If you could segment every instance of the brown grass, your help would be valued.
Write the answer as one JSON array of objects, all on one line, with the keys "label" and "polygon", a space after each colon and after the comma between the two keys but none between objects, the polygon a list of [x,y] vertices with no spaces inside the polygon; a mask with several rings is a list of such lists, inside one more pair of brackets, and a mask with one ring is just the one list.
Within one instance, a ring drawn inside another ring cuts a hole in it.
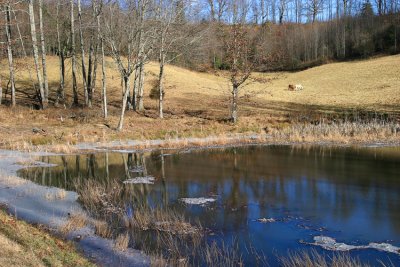
[{"label": "brown grass", "polygon": [[170,233],[174,235],[189,235],[193,237],[200,236],[202,235],[202,230],[200,225],[194,225],[187,221],[185,217],[181,214],[172,209],[159,207],[153,208],[146,207],[142,206],[136,206],[135,211],[132,218],[125,220],[125,225],[130,228],[130,227],[141,229],[142,231],[153,230],[162,232],[166,232]]},{"label": "brown grass", "polygon": [[310,252],[305,252],[307,251],[297,253],[293,253],[289,255],[289,256],[285,258],[281,258],[281,265],[284,267],[368,267],[371,265],[361,263],[359,259],[350,257],[350,255],[346,253],[341,253],[335,254],[331,257],[324,255],[313,250]]},{"label": "brown grass", "polygon": [[126,234],[122,234],[118,235],[114,242],[114,249],[121,251],[123,251],[127,249],[129,245],[130,238],[129,233],[124,233]]},{"label": "brown grass", "polygon": [[82,212],[74,212],[74,211],[70,213],[68,221],[61,227],[61,232],[65,235],[73,231],[80,229],[84,227],[88,224],[88,218],[86,214]]},{"label": "brown grass", "polygon": [[[108,83],[110,110],[110,118],[106,121],[101,118],[100,103],[95,101],[93,109],[68,109],[51,107],[43,112],[26,107],[35,104],[26,97],[33,94],[26,70],[21,67],[17,73],[17,101],[22,105],[12,110],[5,106],[0,107],[0,147],[24,150],[40,149],[58,152],[74,152],[73,145],[80,142],[104,142],[131,139],[141,140],[154,139],[168,139],[228,135],[234,133],[264,133],[265,127],[271,128],[275,127],[282,128],[295,124],[294,115],[312,111],[318,116],[356,111],[383,114],[391,114],[397,119],[400,113],[400,79],[398,75],[400,71],[400,55],[395,55],[363,61],[330,64],[295,73],[275,73],[269,74],[255,73],[240,93],[239,108],[239,123],[234,125],[227,121],[229,114],[229,83],[223,72],[215,74],[199,73],[168,65],[166,72],[165,120],[157,119],[157,102],[149,97],[150,88],[157,75],[157,64],[151,63],[146,67],[147,71],[145,91],[145,106],[147,110],[143,113],[127,112],[124,131],[120,132],[114,131],[118,120],[121,91],[118,73],[111,59],[107,59]],[[48,57],[49,80],[51,93],[50,98],[54,100],[58,81],[58,58]],[[289,83],[301,83],[305,89],[298,92],[291,92],[286,89]],[[66,83],[67,93],[69,107],[71,99],[70,83]],[[7,68],[1,68],[4,84],[7,80]],[[100,90],[96,90],[94,99],[100,99]],[[33,127],[43,130],[36,133],[32,132]],[[354,137],[348,136],[347,140],[352,141]],[[24,60],[17,60],[17,65]]]},{"label": "brown grass", "polygon": [[101,215],[114,214],[121,214],[123,209],[120,207],[122,203],[121,195],[123,191],[123,185],[114,180],[109,183],[104,184],[90,179],[86,179],[85,181],[76,181],[75,188],[76,191],[79,195],[79,200],[83,206],[86,210],[92,213]]},{"label": "brown grass", "polygon": [[329,123],[322,122],[317,124],[303,123],[295,124],[280,128],[271,128],[269,131],[274,140],[301,142],[325,142],[323,141],[344,143],[351,142],[370,143],[382,141],[387,143],[394,142],[399,142],[400,138],[400,124],[395,122],[351,122]]},{"label": "brown grass", "polygon": [[111,238],[112,236],[112,231],[109,226],[107,222],[98,220],[93,220],[92,222],[95,228],[95,234],[101,237],[106,238]]},{"label": "brown grass", "polygon": [[35,266],[95,266],[77,252],[73,244],[59,239],[52,236],[45,231],[9,216],[4,212],[0,210],[0,266]]}]

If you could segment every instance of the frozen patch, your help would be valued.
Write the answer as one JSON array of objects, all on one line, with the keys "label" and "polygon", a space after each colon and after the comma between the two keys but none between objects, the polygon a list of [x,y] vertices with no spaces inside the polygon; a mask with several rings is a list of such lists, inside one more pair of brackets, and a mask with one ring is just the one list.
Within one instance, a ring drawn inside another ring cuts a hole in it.
[{"label": "frozen patch", "polygon": [[272,223],[277,221],[273,218],[261,218],[256,220],[259,222],[262,223]]},{"label": "frozen patch", "polygon": [[308,244],[319,246],[325,249],[335,251],[347,251],[357,249],[374,249],[386,252],[394,253],[400,255],[400,247],[397,247],[387,243],[370,243],[367,245],[350,245],[343,243],[338,242],[333,238],[325,236],[315,236],[314,239],[314,243],[310,243]]},{"label": "frozen patch", "polygon": [[146,176],[142,177],[137,177],[128,179],[123,182],[125,184],[154,184],[155,178],[151,176]]},{"label": "frozen patch", "polygon": [[394,253],[400,255],[400,247],[397,247],[387,243],[371,243],[367,246],[370,248],[382,251]]},{"label": "frozen patch", "polygon": [[182,198],[179,200],[187,204],[192,205],[204,205],[210,202],[214,202],[217,200],[213,198],[208,198],[200,197],[198,198]]}]

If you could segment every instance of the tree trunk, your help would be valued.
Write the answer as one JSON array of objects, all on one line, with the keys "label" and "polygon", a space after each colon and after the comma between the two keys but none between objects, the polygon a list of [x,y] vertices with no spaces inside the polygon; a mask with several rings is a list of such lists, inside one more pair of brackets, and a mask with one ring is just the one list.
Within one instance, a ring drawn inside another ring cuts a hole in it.
[{"label": "tree trunk", "polygon": [[60,82],[57,94],[56,104],[57,104],[61,101],[63,104],[65,100],[65,64],[64,53],[64,49],[61,48],[61,43],[59,25],[59,10],[60,4],[59,0],[57,2],[56,27],[57,33],[57,45],[59,61]]},{"label": "tree trunk", "polygon": [[138,91],[140,75],[140,69],[138,66],[135,71],[134,81],[133,88],[133,93],[131,101],[131,105],[133,110],[136,111],[137,109],[137,105]]},{"label": "tree trunk", "polygon": [[72,71],[72,83],[73,85],[74,105],[78,105],[79,104],[78,97],[77,83],[76,74],[76,51],[75,44],[74,17],[74,0],[70,0],[70,20],[71,28],[70,26],[71,32],[71,43]]},{"label": "tree trunk", "polygon": [[120,118],[119,123],[117,129],[118,131],[122,130],[123,126],[123,124],[124,116],[127,104],[128,97],[130,89],[130,77],[125,75],[123,78],[124,82],[124,88],[123,103]]},{"label": "tree trunk", "polygon": [[160,64],[159,81],[159,118],[163,119],[164,118],[163,111],[163,105],[164,87],[164,73],[165,57],[164,52],[162,47],[160,54],[160,58],[159,60]]},{"label": "tree trunk", "polygon": [[2,92],[3,94],[2,85],[2,78],[0,74],[0,107],[2,103]]},{"label": "tree trunk", "polygon": [[343,58],[347,57],[346,56],[346,31],[347,17],[348,9],[347,11],[347,6],[348,0],[343,0],[343,25],[342,48],[343,49],[342,54]]},{"label": "tree trunk", "polygon": [[233,123],[236,123],[237,121],[238,116],[237,115],[237,108],[238,90],[238,86],[234,84],[232,88],[232,98],[231,115],[231,119]]},{"label": "tree trunk", "polygon": [[214,4],[213,0],[208,0],[208,1],[210,8],[210,13],[211,21],[215,21],[216,20],[215,15],[215,11]]},{"label": "tree trunk", "polygon": [[342,39],[342,57],[345,58],[346,56],[346,17],[344,17],[343,22]]},{"label": "tree trunk", "polygon": [[93,57],[94,51],[93,44],[93,40],[91,40],[89,51],[88,65],[88,69],[87,86],[87,97],[88,99],[87,104],[90,109],[92,106],[92,83],[93,75],[92,77],[93,67]]},{"label": "tree trunk", "polygon": [[139,81],[138,96],[138,110],[140,111],[144,111],[143,94],[144,96],[144,80],[145,74],[144,69],[145,67],[143,61],[140,65],[140,77]]},{"label": "tree trunk", "polygon": [[97,18],[97,26],[98,36],[100,43],[101,55],[102,75],[102,100],[103,114],[104,118],[107,118],[108,114],[107,107],[107,101],[106,82],[106,75],[105,64],[104,45],[104,40],[102,35],[101,34],[100,15],[98,15]]},{"label": "tree trunk", "polygon": [[[91,80],[92,78],[91,85],[91,89],[90,87],[91,93],[91,98],[92,96],[91,102],[93,99],[93,95],[95,91],[96,82],[97,76],[98,58],[99,42],[99,41],[96,43],[96,44],[94,52],[93,72],[92,73]],[[99,36],[98,39],[98,40],[100,40]]]},{"label": "tree trunk", "polygon": [[[100,38],[100,29],[98,25],[97,35],[96,39],[94,32],[92,33],[90,41],[89,55],[88,64],[88,75],[87,79],[88,101],[88,105],[90,108],[92,107],[93,97],[95,86],[97,73],[98,55],[98,50]],[[100,15],[97,5],[96,1],[92,1],[92,14],[93,22],[97,21],[97,20]]]},{"label": "tree trunk", "polygon": [[45,101],[46,98],[43,86],[43,82],[41,73],[39,65],[39,56],[37,43],[36,28],[34,16],[33,0],[29,0],[29,14],[31,33],[32,44],[35,68],[39,85],[39,93],[40,101],[42,109],[43,109],[47,108],[47,104]]},{"label": "tree trunk", "polygon": [[105,63],[104,50],[104,46],[103,39],[101,39],[101,43],[102,61],[102,86],[103,108],[103,112],[104,118],[107,118],[108,114],[107,109],[107,102],[106,83],[106,78]]},{"label": "tree trunk", "polygon": [[44,89],[44,101],[47,107],[48,103],[49,91],[47,74],[46,59],[46,52],[45,39],[43,25],[43,0],[39,0],[39,17],[40,37],[41,44],[42,60],[42,69],[43,73]]},{"label": "tree trunk", "polygon": [[90,105],[89,104],[88,92],[87,87],[86,73],[85,58],[84,42],[83,38],[82,25],[82,17],[81,4],[81,0],[78,0],[78,11],[79,31],[80,40],[81,54],[81,63],[82,75],[84,92],[85,102],[86,106]]},{"label": "tree trunk", "polygon": [[15,90],[15,71],[14,67],[12,50],[11,33],[11,8],[9,3],[6,7],[6,14],[5,12],[6,20],[6,27],[7,47],[7,51],[9,67],[10,76],[11,94],[11,103],[13,107],[16,105]]}]

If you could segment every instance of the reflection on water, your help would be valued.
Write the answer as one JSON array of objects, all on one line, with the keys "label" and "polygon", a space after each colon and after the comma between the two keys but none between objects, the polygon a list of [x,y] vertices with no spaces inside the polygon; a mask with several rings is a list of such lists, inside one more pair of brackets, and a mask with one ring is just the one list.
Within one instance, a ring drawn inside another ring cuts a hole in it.
[{"label": "reflection on water", "polygon": [[[400,148],[346,148],[316,147],[264,146],[252,146],[236,148],[184,151],[160,151],[144,154],[105,153],[82,155],[42,157],[41,161],[58,164],[58,167],[22,169],[20,175],[40,184],[74,190],[74,185],[88,179],[122,182],[130,178],[149,175],[156,177],[155,184],[137,185],[128,185],[130,197],[128,201],[174,207],[213,231],[216,239],[230,240],[236,239],[244,253],[250,246],[264,253],[272,264],[276,263],[276,255],[285,255],[288,250],[312,249],[298,241],[312,242],[313,236],[320,235],[330,236],[347,243],[358,244],[366,244],[370,242],[390,242],[395,245],[400,246]],[[377,265],[377,260],[390,261],[400,265],[400,256],[370,250],[351,252],[358,257]],[[184,205],[179,199],[187,197],[214,197],[218,200],[204,207]],[[259,223],[258,218],[274,218],[278,221],[271,223]],[[251,260],[243,253],[246,263],[252,264]]]}]

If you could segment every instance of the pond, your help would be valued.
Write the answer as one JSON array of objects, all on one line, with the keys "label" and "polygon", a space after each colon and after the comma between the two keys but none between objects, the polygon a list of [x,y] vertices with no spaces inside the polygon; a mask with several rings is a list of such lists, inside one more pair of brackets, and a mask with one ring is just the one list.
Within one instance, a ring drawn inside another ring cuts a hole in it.
[{"label": "pond", "polygon": [[[19,171],[19,175],[40,184],[74,191],[82,184],[88,181],[95,181],[102,185],[118,184],[123,190],[110,189],[120,195],[118,204],[124,211],[124,216],[132,216],[137,205],[170,208],[207,229],[207,242],[215,241],[220,245],[235,247],[246,266],[263,265],[267,262],[273,266],[278,264],[280,259],[292,252],[315,250],[328,256],[335,252],[326,249],[338,244],[318,242],[318,237],[328,237],[349,245],[359,246],[350,251],[350,255],[376,266],[382,262],[400,265],[400,147],[363,147],[275,146],[245,146],[245,147],[192,150],[163,150],[141,153],[101,153],[43,157],[39,160],[58,166],[27,168]],[[211,201],[201,205],[189,204],[181,199],[202,197]],[[144,242],[131,242],[131,246],[139,248],[151,240],[142,234],[136,234],[134,239],[143,238]],[[96,214],[96,209],[89,209],[93,216],[99,218],[106,216],[104,212]],[[391,253],[382,248],[382,243],[393,245]],[[154,177],[154,180],[134,180],[134,177]],[[267,260],[260,265],[259,256]],[[371,243],[379,243],[371,247],[365,247]],[[113,219],[105,219],[112,224]],[[135,181],[148,182],[135,184]]]}]

